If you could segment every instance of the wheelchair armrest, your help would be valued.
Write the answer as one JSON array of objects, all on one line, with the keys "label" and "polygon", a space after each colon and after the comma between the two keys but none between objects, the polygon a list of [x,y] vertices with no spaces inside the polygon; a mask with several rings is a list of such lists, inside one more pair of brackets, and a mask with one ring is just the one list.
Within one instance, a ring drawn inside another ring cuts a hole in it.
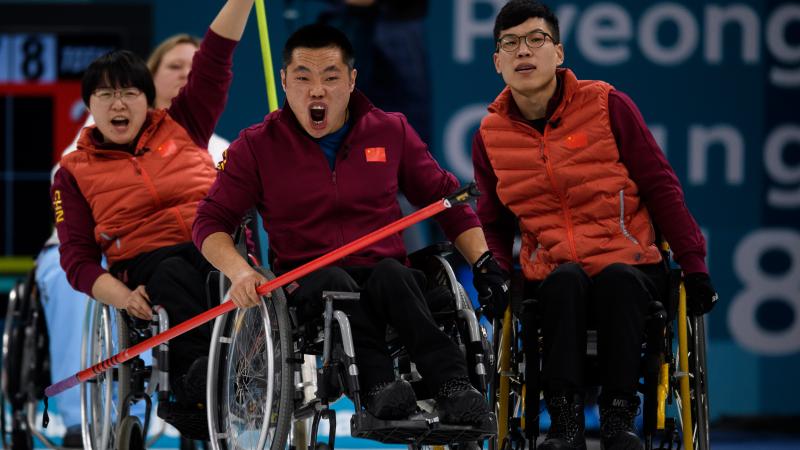
[{"label": "wheelchair armrest", "polygon": [[408,257],[412,264],[412,266],[418,266],[418,263],[429,257],[436,255],[444,255],[454,252],[454,245],[448,241],[441,241],[418,250],[408,255]]},{"label": "wheelchair armrest", "polygon": [[360,293],[356,292],[329,291],[328,291],[322,291],[322,298],[325,300],[329,300],[342,301],[340,300],[349,301],[356,301],[360,300]]},{"label": "wheelchair armrest", "polygon": [[206,308],[210,309],[214,306],[220,304],[224,299],[224,295],[230,287],[231,283],[219,270],[212,270],[207,274],[206,281]]},{"label": "wheelchair armrest", "polygon": [[149,330],[151,322],[150,320],[145,320],[128,313],[125,309],[120,309],[119,311],[122,318],[127,326],[131,330],[135,330],[138,332],[143,332]]}]

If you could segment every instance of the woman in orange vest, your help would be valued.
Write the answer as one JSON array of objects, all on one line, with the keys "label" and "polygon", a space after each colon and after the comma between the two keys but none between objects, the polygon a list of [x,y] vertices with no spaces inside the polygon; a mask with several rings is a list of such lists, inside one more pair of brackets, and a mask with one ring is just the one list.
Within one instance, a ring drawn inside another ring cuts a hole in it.
[{"label": "woman in orange vest", "polygon": [[[74,327],[75,323],[83,320],[86,302],[90,299],[83,293],[76,291],[71,287],[59,262],[59,242],[55,229],[37,258],[36,279],[41,295],[50,300],[44,302],[49,331],[58,337],[51,341],[51,370],[54,379],[60,379],[81,370],[78,356],[81,343],[81,329]],[[168,108],[172,100],[186,83],[194,54],[200,47],[201,39],[182,32],[163,40],[151,53],[147,61],[148,68],[153,75],[156,99],[154,105],[156,109]],[[68,390],[57,397],[58,409],[67,430],[62,440],[62,448],[82,448],[79,395],[79,390]],[[208,150],[215,164],[222,160],[222,153],[231,143],[213,133],[208,145]],[[62,153],[61,158],[76,150],[80,132]],[[90,113],[83,127],[94,125],[94,121]],[[53,167],[53,175],[61,165]]]},{"label": "woman in orange vest", "polygon": [[[502,273],[512,269],[512,246],[516,230],[522,234],[520,264],[529,290],[542,306],[544,343],[543,387],[552,424],[542,449],[585,449],[583,408],[584,364],[587,324],[597,329],[602,393],[599,399],[602,443],[605,449],[643,449],[632,425],[639,403],[636,391],[647,304],[665,292],[665,270],[655,242],[654,224],[672,246],[676,260],[684,271],[690,312],[699,315],[709,311],[717,299],[705,262],[705,240],[685,204],[680,184],[631,99],[605,82],[578,80],[571,70],[558,68],[565,61],[556,17],[547,6],[533,0],[512,0],[503,7],[495,21],[495,68],[507,85],[489,108],[472,143],[476,179],[483,194],[478,200],[478,212],[489,246],[500,265],[492,270]],[[499,296],[486,297],[495,311],[506,309]]]},{"label": "woman in orange vest", "polygon": [[[123,310],[132,316],[148,320],[152,317],[151,304],[161,304],[167,311],[173,324],[179,323],[207,309],[205,287],[206,274],[213,269],[191,243],[191,227],[199,201],[206,195],[217,174],[206,147],[224,107],[232,77],[231,67],[233,51],[242,35],[253,0],[228,0],[212,23],[199,49],[193,56],[192,73],[167,110],[155,108],[156,91],[151,73],[142,59],[128,51],[113,51],[95,60],[88,68],[82,80],[82,97],[96,123],[83,129],[77,143],[77,150],[63,157],[51,188],[56,227],[61,244],[61,262],[71,286],[97,300]],[[207,354],[210,330],[198,329],[173,340],[170,362],[171,385],[179,403],[195,408],[205,400],[205,368],[203,355]],[[109,271],[100,264],[103,254],[108,259]]]}]

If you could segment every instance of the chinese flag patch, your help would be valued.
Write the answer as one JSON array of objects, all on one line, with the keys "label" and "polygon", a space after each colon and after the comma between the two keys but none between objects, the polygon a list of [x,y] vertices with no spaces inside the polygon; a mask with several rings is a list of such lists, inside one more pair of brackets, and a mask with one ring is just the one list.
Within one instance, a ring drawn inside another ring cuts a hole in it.
[{"label": "chinese flag patch", "polygon": [[174,154],[177,150],[177,146],[174,140],[170,139],[160,145],[156,150],[158,154],[162,157],[168,157]]},{"label": "chinese flag patch", "polygon": [[379,162],[386,163],[386,155],[384,147],[371,147],[365,149],[365,157],[367,162]]},{"label": "chinese flag patch", "polygon": [[582,148],[588,146],[588,137],[585,131],[579,131],[569,136],[564,140],[564,144],[567,148],[572,150]]}]

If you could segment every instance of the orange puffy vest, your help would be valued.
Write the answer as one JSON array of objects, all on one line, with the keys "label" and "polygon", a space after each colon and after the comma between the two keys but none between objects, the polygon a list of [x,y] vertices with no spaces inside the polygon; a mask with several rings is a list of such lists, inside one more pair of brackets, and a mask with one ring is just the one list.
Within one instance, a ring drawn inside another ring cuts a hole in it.
[{"label": "orange puffy vest", "polygon": [[166,246],[191,241],[191,228],[199,201],[205,197],[216,176],[216,172],[209,153],[195,144],[183,127],[169,116],[164,109],[148,112],[148,123],[139,140],[134,154],[122,151],[96,149],[90,135],[95,127],[84,128],[78,142],[78,151],[65,155],[60,164],[72,174],[91,209],[95,224],[94,237],[111,264]]},{"label": "orange puffy vest", "polygon": [[568,262],[579,262],[589,275],[594,276],[611,263],[642,264],[656,263],[662,259],[654,243],[654,232],[649,215],[639,196],[636,184],[630,179],[627,169],[619,160],[619,152],[611,129],[608,108],[608,94],[613,86],[599,81],[578,80],[570,70],[564,70],[562,102],[552,116],[542,135],[527,123],[512,119],[509,114],[509,104],[514,101],[509,88],[505,89],[489,107],[489,113],[481,122],[480,131],[487,154],[498,180],[496,188],[499,200],[518,217],[522,234],[521,265],[527,280],[542,280],[558,265]]}]

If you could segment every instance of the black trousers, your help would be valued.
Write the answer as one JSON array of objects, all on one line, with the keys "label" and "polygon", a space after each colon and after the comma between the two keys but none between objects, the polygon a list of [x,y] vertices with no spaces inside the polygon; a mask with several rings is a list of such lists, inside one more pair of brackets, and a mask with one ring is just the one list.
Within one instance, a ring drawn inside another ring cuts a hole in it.
[{"label": "black trousers", "polygon": [[[207,274],[214,269],[205,259],[193,243],[189,242],[163,248],[139,255],[131,259],[119,262],[112,266],[111,273],[132,289],[144,284],[152,305],[160,305],[167,311],[171,328],[197,315],[218,304],[219,299],[213,299],[209,302],[207,292]],[[200,357],[208,354],[212,328],[210,324],[205,324],[170,340],[169,362],[170,382],[173,386],[177,380],[187,372],[192,362]]]},{"label": "black trousers", "polygon": [[558,267],[543,281],[527,286],[540,303],[542,329],[544,341],[543,386],[546,391],[580,392],[585,386],[586,327],[596,329],[598,339],[599,379],[604,397],[611,398],[618,396],[628,397],[636,394],[641,358],[641,348],[644,338],[645,320],[649,303],[653,300],[659,300],[666,288],[666,271],[662,264],[635,266],[623,264],[612,264],[593,277],[588,276],[578,263],[567,263]]},{"label": "black trousers", "polygon": [[301,278],[298,283],[287,288],[289,304],[297,307],[302,320],[319,317],[323,310],[322,291],[329,290],[361,293],[360,301],[342,301],[334,304],[335,309],[341,310],[349,316],[360,375],[359,380],[363,392],[367,391],[377,384],[394,380],[394,370],[386,342],[386,329],[389,324],[395,329],[431,392],[435,392],[444,381],[457,377],[467,377],[466,364],[462,355],[455,345],[435,324],[420,287],[425,285],[425,276],[422,272],[407,267],[393,259],[384,259],[372,268],[358,267],[326,267]]}]

